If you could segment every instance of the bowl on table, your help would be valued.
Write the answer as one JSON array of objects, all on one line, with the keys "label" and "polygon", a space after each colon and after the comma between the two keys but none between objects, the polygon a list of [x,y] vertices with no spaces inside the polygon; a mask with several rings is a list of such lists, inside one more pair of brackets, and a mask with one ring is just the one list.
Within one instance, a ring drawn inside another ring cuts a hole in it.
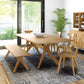
[{"label": "bowl on table", "polygon": [[43,37],[44,35],[44,33],[32,33],[37,37]]}]

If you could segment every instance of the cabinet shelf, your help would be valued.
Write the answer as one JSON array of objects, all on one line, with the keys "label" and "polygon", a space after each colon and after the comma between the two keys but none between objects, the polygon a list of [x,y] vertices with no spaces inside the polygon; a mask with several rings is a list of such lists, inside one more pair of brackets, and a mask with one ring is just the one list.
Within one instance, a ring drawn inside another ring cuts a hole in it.
[{"label": "cabinet shelf", "polygon": [[84,26],[84,12],[74,12],[73,15],[73,28],[80,28],[78,29],[83,31],[84,29],[83,30]]}]

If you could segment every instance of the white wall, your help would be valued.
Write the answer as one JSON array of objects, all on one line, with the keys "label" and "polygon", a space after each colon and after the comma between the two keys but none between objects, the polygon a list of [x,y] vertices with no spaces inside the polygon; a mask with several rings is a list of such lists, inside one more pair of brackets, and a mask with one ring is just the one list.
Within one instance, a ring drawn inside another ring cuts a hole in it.
[{"label": "white wall", "polygon": [[56,31],[56,28],[54,27],[52,22],[51,21],[51,20],[56,19],[56,15],[53,13],[51,12],[57,9],[58,8],[62,8],[63,6],[63,0],[45,0],[45,33],[52,34],[52,35],[56,35],[57,34],[52,33]]},{"label": "white wall", "polygon": [[[73,26],[73,12],[82,12],[80,11],[84,12],[84,0],[63,0],[64,2],[63,1],[64,6],[63,6],[66,10],[66,16],[72,24],[71,25],[67,25],[65,28],[65,29],[68,33],[70,29],[74,29]],[[62,36],[67,37],[66,33]]]}]

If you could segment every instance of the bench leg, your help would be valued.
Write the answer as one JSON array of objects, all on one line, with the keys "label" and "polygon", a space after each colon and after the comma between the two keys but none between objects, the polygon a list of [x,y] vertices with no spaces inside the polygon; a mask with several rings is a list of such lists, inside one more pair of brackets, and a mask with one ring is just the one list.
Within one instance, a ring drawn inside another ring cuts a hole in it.
[{"label": "bench leg", "polygon": [[23,61],[23,57],[21,57],[21,61],[26,69],[26,70],[30,70],[29,69],[24,60]]},{"label": "bench leg", "polygon": [[14,69],[13,72],[16,72],[16,70],[19,64],[20,60],[20,59],[19,57],[17,61]]},{"label": "bench leg", "polygon": [[4,58],[5,59],[6,59],[10,52],[9,50]]},{"label": "bench leg", "polygon": [[24,60],[23,61],[23,57],[19,57],[17,61],[14,69],[13,72],[16,72],[16,70],[18,66],[20,61],[21,61],[24,66],[26,69],[26,70],[30,70],[29,69]]}]

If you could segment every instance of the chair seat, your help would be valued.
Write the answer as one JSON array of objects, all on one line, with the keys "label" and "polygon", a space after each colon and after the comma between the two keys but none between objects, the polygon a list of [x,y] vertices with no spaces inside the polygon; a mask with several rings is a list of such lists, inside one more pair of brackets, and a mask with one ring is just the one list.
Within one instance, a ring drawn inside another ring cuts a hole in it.
[{"label": "chair seat", "polygon": [[59,56],[66,57],[70,57],[74,56],[75,53],[72,51],[63,51],[63,52],[59,54]]},{"label": "chair seat", "polygon": [[57,47],[62,48],[66,48],[66,49],[70,46],[63,44],[65,45],[60,45]]}]

